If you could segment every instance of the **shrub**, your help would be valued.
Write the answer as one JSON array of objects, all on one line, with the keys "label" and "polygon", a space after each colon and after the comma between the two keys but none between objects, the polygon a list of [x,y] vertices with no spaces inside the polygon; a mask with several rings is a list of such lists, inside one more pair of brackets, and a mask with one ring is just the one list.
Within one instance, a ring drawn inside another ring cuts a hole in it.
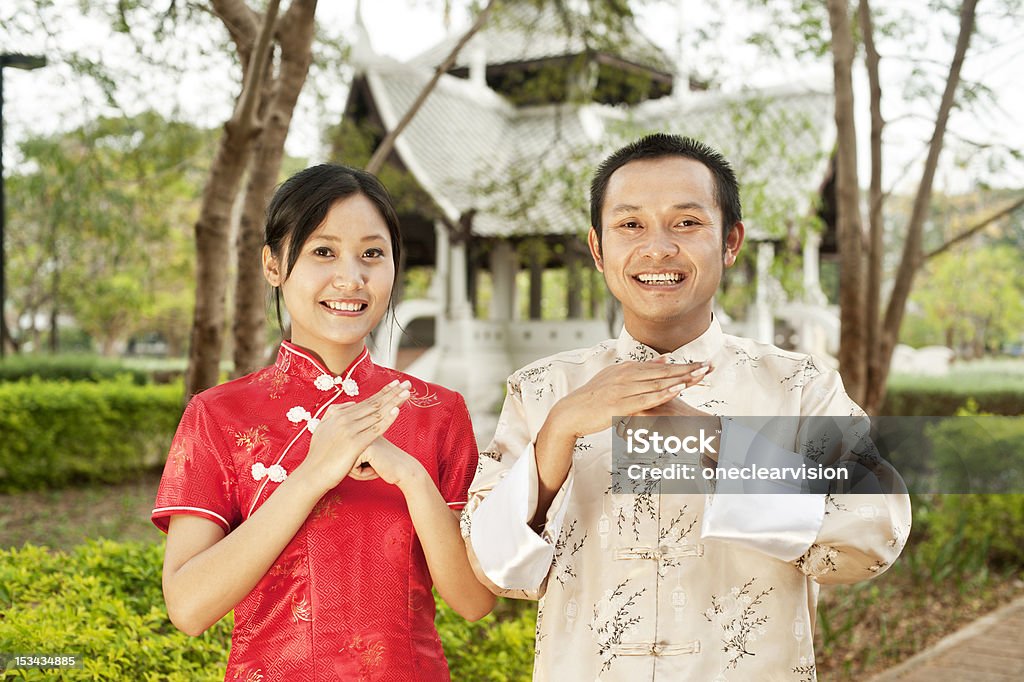
[{"label": "shrub", "polygon": [[438,599],[436,623],[449,664],[452,681],[471,680],[475,682],[529,682],[532,678],[534,654],[534,639],[536,603],[500,599],[495,612],[475,623],[469,623]]},{"label": "shrub", "polygon": [[908,561],[919,578],[939,583],[952,578],[958,584],[964,576],[991,571],[1005,571],[1018,572],[1024,570],[1024,494],[1001,495],[989,494],[943,495],[913,495],[914,521],[915,526],[911,535],[912,547],[908,546],[901,561]]},{"label": "shrub", "polygon": [[[186,682],[223,679],[232,622],[230,615],[197,639],[176,630],[166,617],[161,590],[162,545],[89,542],[70,553],[50,553],[44,548],[31,546],[0,553],[0,621],[0,651],[82,655],[84,668],[68,677],[91,680],[162,680]],[[52,679],[52,672],[24,669],[10,672],[24,679]]]},{"label": "shrub", "polygon": [[[81,654],[85,668],[68,676],[74,679],[101,680],[167,680],[173,682],[223,679],[233,621],[230,614],[197,639],[177,631],[167,618],[161,591],[163,545],[93,541],[66,553],[50,553],[44,548],[29,545],[0,553],[0,652]],[[479,682],[528,682],[532,672],[534,612],[532,603],[500,609],[505,615],[491,615],[475,623],[468,623],[439,601],[437,624],[450,663],[452,679]],[[8,672],[23,679],[53,679],[52,673],[28,669]]]},{"label": "shrub", "polygon": [[1012,416],[1024,414],[1024,388],[1014,390],[1004,387],[988,389],[966,383],[961,385],[928,387],[922,386],[889,386],[885,400],[880,413],[884,415],[909,416],[945,416],[952,415],[965,408],[972,399],[982,411],[990,414]]},{"label": "shrub", "polygon": [[0,492],[59,487],[82,481],[117,482],[162,463],[181,413],[181,385],[137,386],[125,380],[97,383],[32,381],[0,384]]},{"label": "shrub", "polygon": [[151,382],[151,373],[142,369],[129,367],[116,360],[92,355],[12,355],[0,362],[0,382],[22,381],[34,378],[47,381],[59,380],[96,382],[116,379],[120,377],[129,377],[132,383],[143,385]]}]

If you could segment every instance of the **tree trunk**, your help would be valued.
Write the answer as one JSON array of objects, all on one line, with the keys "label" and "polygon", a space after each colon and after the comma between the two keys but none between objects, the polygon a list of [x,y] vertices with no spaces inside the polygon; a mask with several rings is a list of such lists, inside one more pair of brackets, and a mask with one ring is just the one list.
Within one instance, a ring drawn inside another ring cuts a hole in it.
[{"label": "tree trunk", "polygon": [[[6,323],[6,318],[5,323],[0,326],[0,344],[3,344],[5,352],[9,350],[13,353],[18,353],[20,350],[20,344],[11,331],[12,327]],[[36,341],[36,345],[38,348],[38,338]],[[0,310],[0,314],[4,314],[2,310]]]},{"label": "tree trunk", "polygon": [[[252,151],[253,140],[259,132],[260,125],[255,116],[265,69],[261,68],[268,58],[280,0],[270,0],[244,74],[244,81],[232,117],[225,125],[203,194],[199,217],[195,226],[196,248],[196,300],[190,342],[189,364],[185,380],[185,399],[218,383],[224,326],[231,210]],[[233,37],[239,36],[239,25],[231,20],[246,7],[243,3],[226,0],[215,0],[214,8],[225,22]],[[239,55],[245,54],[244,43],[239,40]]]},{"label": "tree trunk", "polygon": [[854,56],[854,44],[846,0],[828,0],[829,18],[832,36],[834,74],[835,82],[835,117],[837,129],[836,198],[837,229],[840,269],[840,289],[839,298],[841,329],[839,356],[839,366],[847,391],[856,402],[862,403],[866,394],[867,374],[866,354],[867,335],[865,312],[863,238],[860,214],[852,67]]},{"label": "tree trunk", "polygon": [[59,306],[57,302],[61,300],[60,293],[60,267],[55,267],[53,274],[53,288],[55,300],[50,312],[50,336],[49,340],[50,352],[55,355],[59,352]]},{"label": "tree trunk", "polygon": [[368,172],[375,174],[379,172],[385,161],[393,149],[397,138],[414,118],[435,87],[441,76],[451,68],[465,44],[483,27],[496,4],[496,0],[488,0],[487,4],[477,16],[475,21],[454,47],[442,64],[438,66],[432,78],[425,86],[397,124],[385,137],[374,152],[365,169]]},{"label": "tree trunk", "polygon": [[898,337],[906,305],[912,286],[914,277],[923,262],[922,245],[923,227],[928,214],[934,177],[942,149],[949,116],[955,101],[962,66],[975,26],[975,12],[977,0],[964,0],[960,14],[960,28],[955,50],[937,115],[928,153],[914,202],[901,261],[887,308],[881,335],[880,360],[882,370],[869,387],[868,395],[864,407],[871,413],[875,413],[884,401],[890,362]]},{"label": "tree trunk", "polygon": [[881,111],[880,56],[875,46],[873,21],[869,0],[860,0],[858,8],[859,22],[865,49],[865,61],[869,84],[869,99],[871,123],[870,132],[870,150],[871,168],[868,198],[869,212],[869,244],[867,256],[867,282],[865,322],[867,336],[865,348],[866,356],[867,385],[871,386],[884,371],[880,352],[881,296],[882,270],[884,250],[884,228],[882,174],[882,135],[884,124]]},{"label": "tree trunk", "polygon": [[263,366],[266,358],[266,284],[262,274],[261,253],[264,240],[265,209],[279,177],[285,142],[296,103],[307,77],[312,57],[311,47],[314,34],[316,0],[295,0],[282,18],[279,32],[281,48],[280,70],[276,79],[267,81],[264,89],[267,99],[264,127],[256,143],[251,164],[237,239],[238,260],[233,328],[234,346],[234,377],[243,376]]}]

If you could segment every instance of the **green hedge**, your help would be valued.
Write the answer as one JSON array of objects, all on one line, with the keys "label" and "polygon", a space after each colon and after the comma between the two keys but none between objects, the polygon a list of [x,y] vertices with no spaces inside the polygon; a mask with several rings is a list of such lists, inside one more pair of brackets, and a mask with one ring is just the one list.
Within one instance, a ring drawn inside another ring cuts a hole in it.
[{"label": "green hedge", "polygon": [[61,380],[98,382],[128,377],[133,384],[142,385],[152,382],[152,372],[138,368],[129,367],[117,360],[90,355],[12,355],[0,361],[0,382],[24,381],[33,378],[48,381]]},{"label": "green hedge", "polygon": [[[83,656],[84,669],[64,672],[65,679],[106,680],[164,680],[175,682],[223,679],[231,627],[230,615],[200,637],[194,639],[178,631],[169,623],[162,599],[161,587],[162,545],[120,544],[110,541],[90,542],[69,553],[52,553],[32,545],[0,553],[0,652],[75,654]],[[53,672],[34,670],[7,671],[18,679],[53,679]]]},{"label": "green hedge", "polygon": [[0,384],[0,492],[61,487],[87,481],[112,483],[127,479],[145,469],[162,464],[181,413],[182,389],[181,385],[157,385],[137,386],[125,380],[99,383],[77,382],[32,381]]},{"label": "green hedge", "polygon": [[909,543],[898,562],[908,564],[903,570],[910,570],[921,579],[936,583],[952,580],[951,585],[961,585],[963,576],[993,571],[1020,574],[1024,571],[1024,494],[975,494],[953,495],[912,495],[913,525]]},{"label": "green hedge", "polygon": [[887,390],[886,398],[881,411],[881,415],[904,416],[941,416],[952,415],[969,404],[972,398],[981,412],[997,415],[1014,416],[1024,414],[1024,384],[1020,389],[1000,388],[982,388],[966,383],[958,386],[938,387],[908,386],[890,386]]},{"label": "green hedge", "polygon": [[[232,624],[230,614],[202,636],[194,639],[176,631],[167,618],[161,594],[162,545],[102,541],[85,544],[69,553],[52,553],[35,546],[0,552],[0,652],[73,653],[82,655],[85,669],[66,673],[66,679],[101,680],[147,680],[190,681],[223,679]],[[507,615],[500,620],[493,614],[476,623],[467,623],[439,601],[437,624],[449,661],[453,680],[481,682],[527,682],[532,672],[534,612],[530,605],[503,608]],[[8,671],[19,679],[53,679],[53,674],[34,670]]]}]

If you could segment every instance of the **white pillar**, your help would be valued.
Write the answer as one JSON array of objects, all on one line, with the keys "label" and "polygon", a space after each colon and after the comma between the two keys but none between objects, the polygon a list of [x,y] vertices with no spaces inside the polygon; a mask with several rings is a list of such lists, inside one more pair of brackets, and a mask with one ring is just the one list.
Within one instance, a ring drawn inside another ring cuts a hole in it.
[{"label": "white pillar", "polygon": [[804,298],[807,303],[823,306],[827,304],[827,298],[821,288],[820,281],[820,268],[819,253],[821,237],[816,233],[807,234],[803,247],[803,278]]},{"label": "white pillar", "polygon": [[768,343],[774,343],[774,320],[769,297],[770,268],[774,257],[774,245],[770,242],[762,242],[758,244],[756,265],[755,284],[755,301],[752,307],[750,324],[752,337],[761,342]]},{"label": "white pillar", "polygon": [[449,242],[449,255],[450,259],[449,276],[449,311],[452,319],[468,319],[472,317],[471,307],[469,303],[467,287],[467,269],[466,242]]},{"label": "white pillar", "polygon": [[486,80],[487,56],[482,44],[474,47],[469,52],[469,81],[475,86],[482,89],[488,88]]},{"label": "white pillar", "polygon": [[428,292],[429,297],[441,302],[443,311],[447,312],[449,308],[448,288],[449,268],[449,239],[448,230],[445,224],[438,220],[434,224],[435,236],[435,268]]},{"label": "white pillar", "polygon": [[490,267],[492,278],[492,297],[490,305],[490,320],[509,321],[515,319],[516,305],[516,274],[518,267],[517,254],[509,242],[502,240],[494,241],[494,246],[490,254]]}]

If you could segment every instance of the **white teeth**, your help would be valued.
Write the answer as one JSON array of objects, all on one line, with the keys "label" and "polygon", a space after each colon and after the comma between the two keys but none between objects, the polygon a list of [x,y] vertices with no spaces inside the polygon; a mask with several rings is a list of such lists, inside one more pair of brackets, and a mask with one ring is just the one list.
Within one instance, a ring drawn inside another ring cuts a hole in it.
[{"label": "white teeth", "polygon": [[643,283],[648,284],[675,283],[681,281],[681,275],[678,273],[659,273],[655,274],[645,274],[637,275],[637,279]]},{"label": "white teeth", "polygon": [[344,302],[326,301],[325,304],[328,308],[340,311],[357,312],[363,308],[363,304],[357,303]]}]

